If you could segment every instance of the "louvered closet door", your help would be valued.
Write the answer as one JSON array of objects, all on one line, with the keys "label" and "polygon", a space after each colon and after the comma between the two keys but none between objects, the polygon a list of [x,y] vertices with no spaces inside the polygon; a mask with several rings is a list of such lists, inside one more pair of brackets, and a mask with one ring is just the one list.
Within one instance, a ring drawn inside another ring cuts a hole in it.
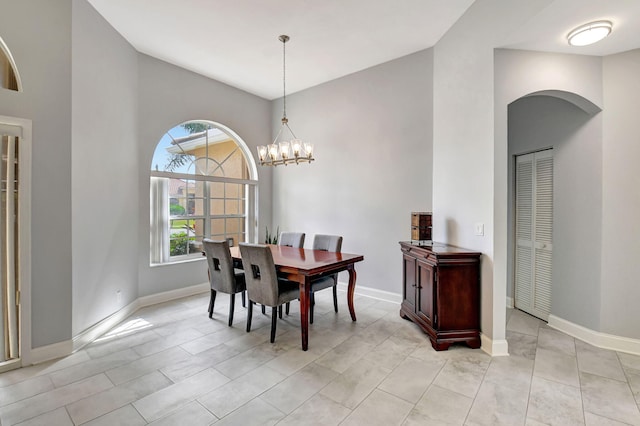
[{"label": "louvered closet door", "polygon": [[553,217],[553,162],[552,149],[516,157],[516,242],[515,265],[515,307],[547,321],[550,313],[551,303],[551,289]]}]

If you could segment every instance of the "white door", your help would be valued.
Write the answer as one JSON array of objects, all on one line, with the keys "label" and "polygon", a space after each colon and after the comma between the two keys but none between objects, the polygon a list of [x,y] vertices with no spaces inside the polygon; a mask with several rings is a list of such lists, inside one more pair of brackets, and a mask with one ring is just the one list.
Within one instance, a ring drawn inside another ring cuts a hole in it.
[{"label": "white door", "polygon": [[4,370],[19,366],[20,358],[20,347],[19,343],[20,331],[20,296],[19,279],[20,275],[19,242],[19,236],[20,232],[18,220],[19,214],[19,176],[20,142],[22,134],[22,128],[0,124],[0,178],[1,182],[0,219],[0,323],[2,330],[2,337],[0,341],[0,372]]},{"label": "white door", "polygon": [[537,317],[547,321],[550,313],[552,281],[553,217],[553,153],[551,149],[516,157],[516,221],[515,286],[515,307]]}]

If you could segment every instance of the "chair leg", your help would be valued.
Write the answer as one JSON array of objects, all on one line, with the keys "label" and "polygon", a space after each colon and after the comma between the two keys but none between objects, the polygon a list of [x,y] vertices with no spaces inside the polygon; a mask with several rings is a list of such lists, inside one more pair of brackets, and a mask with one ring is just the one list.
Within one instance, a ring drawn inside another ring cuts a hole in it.
[{"label": "chair leg", "polygon": [[241,295],[242,299],[242,306],[243,308],[246,307],[246,291],[242,291]]},{"label": "chair leg", "polygon": [[235,305],[235,293],[231,293],[230,296],[230,308],[229,315],[228,326],[231,327],[233,322],[234,309]]},{"label": "chair leg", "polygon": [[338,311],[337,294],[337,285],[334,284],[333,289],[333,295],[334,309],[337,314]]},{"label": "chair leg", "polygon": [[249,301],[248,306],[247,318],[247,322],[246,331],[249,332],[250,332],[251,327],[252,315],[253,307],[253,303],[250,299]]},{"label": "chair leg", "polygon": [[309,323],[312,324],[313,324],[314,313],[314,309],[315,301],[314,294],[312,291],[310,294],[309,313]]},{"label": "chair leg", "polygon": [[212,289],[211,290],[211,294],[209,308],[208,310],[209,314],[209,318],[212,318],[212,314],[213,312],[216,295],[216,291]]},{"label": "chair leg", "polygon": [[290,307],[290,302],[286,302],[285,308],[285,312],[287,316],[289,315]]},{"label": "chair leg", "polygon": [[272,321],[271,328],[270,343],[274,343],[275,339],[276,330],[277,318],[277,313],[276,315],[277,309],[278,308],[274,307],[272,309]]},{"label": "chair leg", "polygon": [[283,308],[281,304],[278,308],[278,315],[281,320],[283,316]]},{"label": "chair leg", "polygon": [[263,306],[262,304],[261,307],[262,314],[265,314],[266,313],[265,308],[264,304]]}]

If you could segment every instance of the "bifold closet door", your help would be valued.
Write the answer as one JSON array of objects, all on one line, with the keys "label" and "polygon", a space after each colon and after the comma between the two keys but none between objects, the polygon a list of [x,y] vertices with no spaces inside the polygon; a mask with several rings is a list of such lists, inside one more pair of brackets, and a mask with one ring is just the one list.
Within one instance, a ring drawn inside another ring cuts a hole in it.
[{"label": "bifold closet door", "polygon": [[551,310],[553,227],[553,151],[551,149],[516,157],[516,233],[515,274],[515,307],[547,321]]}]

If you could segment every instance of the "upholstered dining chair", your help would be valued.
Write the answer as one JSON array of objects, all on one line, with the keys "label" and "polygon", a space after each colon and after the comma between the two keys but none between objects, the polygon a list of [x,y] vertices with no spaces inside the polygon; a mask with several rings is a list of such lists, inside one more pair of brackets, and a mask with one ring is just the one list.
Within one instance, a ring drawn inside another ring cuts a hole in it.
[{"label": "upholstered dining chair", "polygon": [[208,271],[211,290],[209,309],[209,318],[212,318],[217,291],[224,293],[230,294],[230,303],[228,325],[232,327],[235,304],[235,293],[242,293],[242,304],[245,305],[245,292],[246,287],[244,271],[234,268],[232,258],[230,252],[228,240],[218,241],[207,239],[203,239],[203,247],[208,263]]},{"label": "upholstered dining chair", "polygon": [[[310,314],[309,318],[311,325],[313,322],[315,300],[314,293],[317,291],[332,287],[333,289],[333,300],[335,312],[338,312],[337,295],[337,291],[338,273],[326,276],[325,276],[311,282],[310,305]],[[343,237],[341,236],[318,234],[314,236],[313,249],[334,252],[341,252]]]},{"label": "upholstered dining chair", "polygon": [[245,278],[247,286],[248,300],[247,327],[245,331],[249,332],[251,328],[253,305],[255,303],[272,307],[272,318],[270,342],[273,343],[275,339],[278,307],[285,303],[298,298],[299,294],[299,284],[278,277],[271,250],[267,245],[244,243],[239,244],[244,267]]},{"label": "upholstered dining chair", "polygon": [[299,248],[303,248],[304,244],[305,237],[305,233],[291,232],[281,232],[278,239],[278,245]]},{"label": "upholstered dining chair", "polygon": [[[299,248],[303,248],[304,244],[305,237],[305,233],[289,232],[282,232],[279,236],[278,241],[278,245]],[[289,315],[290,305],[288,301],[285,306],[285,310],[287,315]],[[282,317],[282,310],[280,307],[280,317]],[[263,315],[265,312],[263,307],[263,311]]]}]

